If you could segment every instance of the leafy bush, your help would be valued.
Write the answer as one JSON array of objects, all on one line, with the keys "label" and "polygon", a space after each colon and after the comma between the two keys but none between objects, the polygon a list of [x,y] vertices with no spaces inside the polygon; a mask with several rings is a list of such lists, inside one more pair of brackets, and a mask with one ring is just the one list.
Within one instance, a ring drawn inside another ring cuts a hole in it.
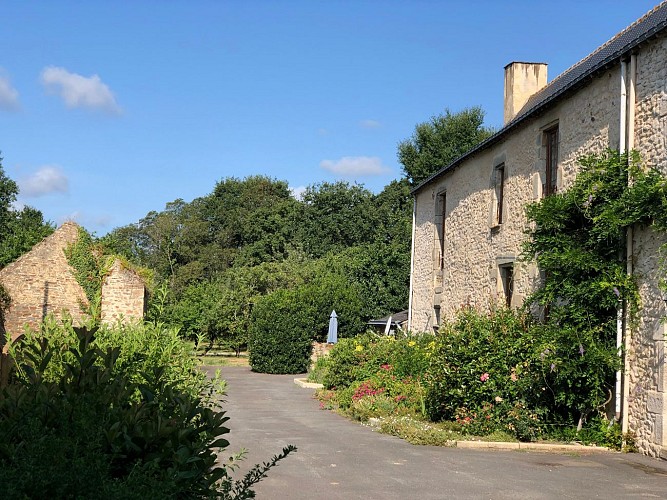
[{"label": "leafy bush", "polygon": [[[432,421],[468,418],[472,428],[479,423],[488,431],[499,430],[512,433],[519,439],[528,440],[536,438],[544,428],[544,423],[573,426],[589,413],[602,407],[608,395],[608,379],[618,362],[614,345],[593,337],[590,329],[583,332],[570,327],[537,323],[526,313],[503,309],[497,310],[488,315],[468,308],[461,310],[454,322],[443,326],[437,336],[437,343],[426,378],[426,410]],[[482,425],[474,415],[489,417]],[[471,432],[479,434],[483,429],[475,428]]]},{"label": "leafy bush", "polygon": [[318,361],[314,369],[324,386],[330,389],[336,389],[334,398],[326,402],[326,406],[334,406],[355,418],[360,420],[389,415],[424,415],[424,394],[421,379],[428,362],[427,357],[432,341],[433,336],[407,336],[403,338],[395,338],[368,333],[351,339],[342,339],[332,350],[329,356]]},{"label": "leafy bush", "polygon": [[390,342],[372,333],[368,333],[352,338],[343,338],[336,344],[329,354],[328,369],[323,377],[323,383],[326,388],[343,389],[350,386],[353,382],[366,380],[379,370],[382,365],[389,364],[391,360],[390,351],[391,347]]},{"label": "leafy bush", "polygon": [[249,338],[249,362],[253,371],[264,373],[284,374],[289,373],[305,373],[309,367],[312,348],[312,335],[315,316],[312,309],[300,290],[280,290],[259,299],[252,312],[252,320]]},{"label": "leafy bush", "polygon": [[541,396],[534,390],[538,383],[533,367],[535,343],[528,327],[529,318],[525,315],[501,308],[490,315],[481,314],[469,307],[461,311],[454,322],[442,326],[436,338],[436,345],[426,379],[426,409],[429,416],[434,421],[454,419],[459,408],[477,409],[500,398],[506,401],[515,401],[528,397],[533,398]]},{"label": "leafy bush", "polygon": [[290,446],[265,466],[257,466],[242,480],[233,481],[227,466],[217,466],[218,452],[229,445],[225,438],[227,417],[217,407],[212,385],[175,344],[164,343],[155,330],[144,331],[140,325],[124,331],[132,338],[121,345],[115,345],[122,334],[114,331],[100,331],[100,340],[94,337],[96,331],[51,323],[42,328],[41,335],[31,334],[9,347],[16,363],[8,385],[0,391],[0,479],[3,485],[3,498],[146,498],[153,497],[208,498],[247,498],[252,495],[251,485],[263,476],[270,466],[293,450]]}]

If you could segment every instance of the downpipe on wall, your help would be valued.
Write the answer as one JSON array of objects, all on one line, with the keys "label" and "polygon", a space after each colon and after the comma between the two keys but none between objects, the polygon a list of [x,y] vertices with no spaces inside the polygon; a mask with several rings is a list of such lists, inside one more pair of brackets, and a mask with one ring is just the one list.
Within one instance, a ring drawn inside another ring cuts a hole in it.
[{"label": "downpipe on wall", "polygon": [[[629,353],[631,330],[628,325],[627,301],[619,302],[617,314],[617,348],[619,355],[622,359],[623,369],[616,372],[615,402],[615,420],[620,421],[623,435],[627,434],[629,427],[628,409],[629,391]],[[637,64],[636,55],[632,53],[629,65],[627,61],[621,61],[620,135],[619,150],[621,154],[628,153],[634,149],[636,82]],[[625,231],[626,245],[625,253],[626,267],[626,272],[629,276],[633,275],[634,248],[633,244],[634,232],[632,226],[628,226]],[[628,184],[632,182],[632,178],[628,178]]]},{"label": "downpipe on wall", "polygon": [[[627,320],[628,311],[626,306],[625,312],[623,348],[624,370],[623,385],[622,408],[622,434],[626,435],[629,429],[629,417],[628,413],[629,405],[629,386],[630,360],[629,353],[632,331]],[[631,152],[635,149],[635,113],[637,62],[636,54],[632,54],[630,59],[628,107],[627,128],[628,139],[627,143],[628,151]],[[633,226],[628,226],[626,233],[626,272],[631,277],[634,273],[633,265],[634,255],[634,235]],[[632,178],[628,177],[628,184],[632,183]]]},{"label": "downpipe on wall", "polygon": [[[627,89],[626,85],[627,65],[627,61],[621,61],[621,78],[620,101],[619,105],[620,111],[619,136],[619,151],[622,156],[626,151],[626,142],[627,120],[626,116],[627,104]],[[616,346],[618,355],[622,357],[622,349],[624,337],[624,307],[622,301],[619,301],[617,309]],[[622,416],[624,421],[626,420],[625,415],[622,415],[622,372],[619,368],[616,372],[615,395],[615,417],[616,421],[620,421]]]}]

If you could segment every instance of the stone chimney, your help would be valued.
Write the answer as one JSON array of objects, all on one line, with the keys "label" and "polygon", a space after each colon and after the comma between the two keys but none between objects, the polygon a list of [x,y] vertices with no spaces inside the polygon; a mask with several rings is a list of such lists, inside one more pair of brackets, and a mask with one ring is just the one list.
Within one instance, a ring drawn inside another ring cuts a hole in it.
[{"label": "stone chimney", "polygon": [[547,82],[547,64],[540,63],[513,62],[505,66],[504,101],[504,124],[509,123],[519,112],[526,103],[530,97],[546,86]]}]

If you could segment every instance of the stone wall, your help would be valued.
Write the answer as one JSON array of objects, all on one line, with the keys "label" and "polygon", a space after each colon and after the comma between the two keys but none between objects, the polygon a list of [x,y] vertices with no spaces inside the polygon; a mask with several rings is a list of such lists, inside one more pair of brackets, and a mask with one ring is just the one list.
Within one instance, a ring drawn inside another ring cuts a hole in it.
[{"label": "stone wall", "polygon": [[[411,326],[414,331],[432,331],[443,319],[452,317],[462,305],[470,305],[487,312],[503,298],[498,267],[509,262],[514,264],[515,290],[513,304],[518,305],[540,281],[536,265],[518,260],[528,223],[524,213],[525,205],[540,198],[545,169],[544,131],[555,124],[559,126],[559,157],[558,188],[567,189],[579,170],[578,159],[583,155],[601,151],[607,148],[618,149],[620,138],[620,64],[616,64],[547,110],[517,127],[500,142],[477,153],[454,170],[442,176],[416,193],[416,213]],[[666,240],[648,228],[636,228],[634,235],[634,272],[640,286],[642,306],[637,327],[631,332],[628,356],[629,425],[642,451],[654,457],[667,454],[667,372],[665,360],[665,317],[667,310],[659,289],[659,248]],[[637,56],[637,88],[635,126],[635,146],[645,163],[667,172],[667,38],[663,36],[642,46]],[[504,213],[502,225],[494,223],[496,207],[494,169],[501,164],[505,165]],[[438,197],[446,192],[444,268],[440,269]]]},{"label": "stone wall", "polygon": [[143,318],[145,310],[145,286],[143,280],[134,272],[124,267],[120,261],[116,259],[104,280],[102,287],[101,308],[101,319],[103,323],[112,324],[121,321],[133,321]]},{"label": "stone wall", "polygon": [[[637,326],[631,330],[629,349],[629,425],[639,447],[654,456],[661,456],[667,459],[667,368],[665,357],[666,338],[665,319],[667,308],[659,287],[660,278],[665,279],[661,261],[660,247],[667,241],[663,234],[657,233],[650,228],[633,228],[633,271],[639,285],[641,304]],[[667,36],[643,48],[637,56],[637,86],[635,128],[635,146],[647,166],[658,168],[663,174],[667,175]]]},{"label": "stone wall", "polygon": [[[62,318],[66,314],[70,315],[74,323],[78,325],[83,323],[87,317],[86,311],[89,305],[85,292],[77,281],[65,255],[66,248],[77,240],[79,233],[79,226],[72,222],[66,222],[51,235],[41,242],[34,246],[32,250],[4,268],[0,270],[0,282],[11,296],[11,306],[4,314],[3,332],[10,332],[13,339],[24,332],[26,325],[36,329],[48,314],[52,314],[57,318]],[[135,273],[125,268],[117,259],[113,264],[102,286],[101,317],[103,322],[114,323],[120,320],[133,320],[143,318],[145,303],[145,286],[143,280]]]},{"label": "stone wall", "polygon": [[311,356],[311,364],[316,364],[317,360],[323,357],[328,356],[330,352],[333,348],[334,344],[323,343],[317,342],[313,342],[313,348]]},{"label": "stone wall", "polygon": [[78,227],[75,223],[67,222],[47,238],[33,247],[31,251],[0,270],[0,281],[11,297],[12,303],[4,318],[4,328],[14,338],[23,333],[25,325],[37,327],[46,315],[52,313],[59,319],[67,312],[76,324],[80,323],[84,317],[84,310],[88,305],[88,301],[83,290],[74,278],[64,252],[67,246],[78,239]]},{"label": "stone wall", "polygon": [[[534,265],[519,261],[524,234],[528,224],[525,214],[525,205],[541,198],[545,167],[544,130],[555,124],[559,125],[559,185],[561,190],[571,184],[577,172],[577,160],[584,154],[601,151],[608,147],[618,148],[618,94],[619,68],[614,68],[595,79],[568,100],[522,126],[503,141],[480,152],[460,166],[417,192],[412,330],[431,331],[438,323],[438,312],[432,305],[440,299],[440,319],[452,317],[464,304],[487,310],[497,304],[502,294],[498,273],[499,265],[514,263],[515,287],[513,303],[519,305],[540,278]],[[438,193],[446,192],[444,269],[439,270],[439,246],[436,210]],[[496,224],[496,206],[494,168],[501,164],[505,165],[504,214],[502,224]]]}]

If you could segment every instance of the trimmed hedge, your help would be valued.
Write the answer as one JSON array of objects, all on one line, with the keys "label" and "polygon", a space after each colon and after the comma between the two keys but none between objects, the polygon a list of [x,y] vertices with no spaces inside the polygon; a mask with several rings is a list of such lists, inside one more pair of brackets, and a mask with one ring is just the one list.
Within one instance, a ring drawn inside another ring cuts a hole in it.
[{"label": "trimmed hedge", "polygon": [[301,289],[279,290],[260,299],[253,309],[249,340],[249,362],[253,371],[262,373],[283,374],[305,373],[309,367],[312,348],[312,334],[314,327],[315,312]]}]

